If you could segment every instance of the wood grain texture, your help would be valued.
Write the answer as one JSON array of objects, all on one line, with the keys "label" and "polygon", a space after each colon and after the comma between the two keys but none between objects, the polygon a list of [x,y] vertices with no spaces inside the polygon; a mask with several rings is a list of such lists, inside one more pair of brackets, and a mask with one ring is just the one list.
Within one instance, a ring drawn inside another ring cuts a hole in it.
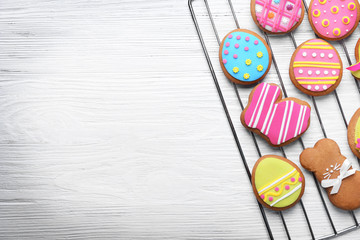
[{"label": "wood grain texture", "polygon": [[[185,1],[169,0],[146,1],[142,0],[63,0],[15,1],[3,0],[0,5],[0,198],[0,239],[255,239],[268,238],[256,201],[217,94]],[[317,100],[328,135],[338,141],[343,153],[354,161],[346,142],[346,131],[333,94]],[[249,133],[241,125],[239,118],[241,110],[232,86],[225,77],[220,77],[220,83],[251,169],[258,157]],[[306,172],[308,186],[303,201],[317,237],[331,232],[313,180]],[[308,97],[297,91],[288,78],[288,62],[294,49],[288,37],[273,37],[271,41],[289,95],[310,101]],[[338,94],[348,121],[358,107],[359,95],[350,73],[345,73]],[[211,0],[210,4],[220,36],[235,28],[226,0]],[[284,213],[289,229],[294,239],[310,238],[300,205]],[[202,2],[196,1],[195,6],[213,62],[217,59],[218,47]],[[250,15],[250,5],[241,0],[233,3],[243,27],[259,32]],[[322,136],[315,113],[309,131],[303,138],[306,146],[311,146]],[[348,213],[333,208],[328,204],[336,226],[340,229],[353,223]],[[275,237],[281,239],[286,238],[278,213],[266,211]],[[306,19],[295,34],[298,44],[313,36]],[[301,149],[299,142],[285,148],[288,158],[297,162]],[[360,32],[356,31],[346,42],[351,54]],[[258,139],[263,154],[281,154]],[[274,67],[264,81],[279,83]],[[251,89],[239,88],[241,98],[244,104]],[[222,76],[220,66],[214,63],[218,76]],[[357,236],[355,232],[342,238],[351,239]],[[344,53],[337,43],[341,58],[345,59]],[[355,215],[360,219],[358,210]]]}]

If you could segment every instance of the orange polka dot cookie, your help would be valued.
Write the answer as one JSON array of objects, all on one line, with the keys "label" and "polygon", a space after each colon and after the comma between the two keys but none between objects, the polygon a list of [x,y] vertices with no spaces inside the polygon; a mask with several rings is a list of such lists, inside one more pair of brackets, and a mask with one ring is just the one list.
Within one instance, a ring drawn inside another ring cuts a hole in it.
[{"label": "orange polka dot cookie", "polygon": [[310,4],[309,11],[309,20],[312,27],[316,34],[320,37],[329,40],[340,40],[345,38],[352,34],[358,25],[360,19],[359,8],[360,10],[359,4],[357,0],[312,0]]}]

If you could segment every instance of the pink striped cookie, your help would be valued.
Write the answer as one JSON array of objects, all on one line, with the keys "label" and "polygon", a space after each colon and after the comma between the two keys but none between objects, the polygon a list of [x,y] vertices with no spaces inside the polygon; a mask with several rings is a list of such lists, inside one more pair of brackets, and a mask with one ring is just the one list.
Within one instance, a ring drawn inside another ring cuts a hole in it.
[{"label": "pink striped cookie", "polygon": [[359,10],[359,5],[358,0],[311,0],[309,7],[309,13],[308,15],[309,21],[315,33],[320,37],[327,40],[340,40],[345,38],[352,34],[358,25],[360,18]]},{"label": "pink striped cookie", "polygon": [[313,39],[305,42],[298,47],[294,53],[291,60],[289,69],[290,77],[294,85],[301,91],[312,96],[320,96],[328,94],[335,90],[340,83],[342,78],[343,67],[341,59],[337,51],[332,45],[321,39]]},{"label": "pink striped cookie", "polygon": [[299,138],[308,128],[310,124],[310,114],[311,108],[308,103],[295,98],[288,98],[282,99],[282,95],[280,87],[278,85],[274,84],[261,83],[254,88],[250,95],[248,104],[241,115],[241,122],[246,128],[262,137],[271,145],[275,147],[280,147],[288,144]]},{"label": "pink striped cookie", "polygon": [[282,34],[290,32],[296,29],[301,23],[304,17],[304,6],[301,0],[251,0],[251,11],[254,22],[264,31],[273,34]]}]

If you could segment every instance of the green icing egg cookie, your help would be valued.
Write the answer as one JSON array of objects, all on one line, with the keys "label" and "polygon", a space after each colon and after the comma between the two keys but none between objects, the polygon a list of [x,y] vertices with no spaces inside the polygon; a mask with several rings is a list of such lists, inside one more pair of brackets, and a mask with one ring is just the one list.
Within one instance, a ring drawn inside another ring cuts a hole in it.
[{"label": "green icing egg cookie", "polygon": [[305,181],[303,173],[301,171],[294,163],[287,159],[276,155],[266,155],[259,159],[254,166],[252,174],[252,182],[253,190],[259,202],[266,207],[275,210],[285,210],[295,205],[301,198],[303,194],[305,186]]}]

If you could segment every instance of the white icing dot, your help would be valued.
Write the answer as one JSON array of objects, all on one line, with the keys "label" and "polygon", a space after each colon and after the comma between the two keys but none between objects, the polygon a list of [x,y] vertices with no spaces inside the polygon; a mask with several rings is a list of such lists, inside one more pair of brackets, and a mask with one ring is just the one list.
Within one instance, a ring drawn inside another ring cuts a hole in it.
[{"label": "white icing dot", "polygon": [[328,35],[329,33],[330,32],[325,33]]},{"label": "white icing dot", "polygon": [[336,75],[336,71],[335,70],[331,72],[333,73],[331,74]]},{"label": "white icing dot", "polygon": [[326,69],[324,72],[325,76],[326,75],[329,73]]},{"label": "white icing dot", "polygon": [[263,9],[263,7],[262,6],[257,4],[255,7],[255,11],[258,13],[261,13]]},{"label": "white icing dot", "polygon": [[291,20],[287,17],[282,17],[281,19],[281,23],[285,24],[283,25],[289,24],[287,23]]},{"label": "white icing dot", "polygon": [[315,90],[319,90],[319,86],[317,84],[315,87]]},{"label": "white icing dot", "polygon": [[318,69],[316,72],[316,75],[320,75],[320,71]]},{"label": "white icing dot", "polygon": [[335,23],[338,21],[334,20],[334,24]]},{"label": "white icing dot", "polygon": [[317,24],[317,21],[315,21],[315,24]]},{"label": "white icing dot", "polygon": [[328,56],[330,59],[333,58],[333,54],[330,53]]},{"label": "white icing dot", "polygon": [[307,89],[310,90],[311,90],[311,85],[308,85]]},{"label": "white icing dot", "polygon": [[307,55],[307,53],[305,52],[303,52],[303,57],[306,57]]},{"label": "white icing dot", "polygon": [[353,17],[353,14],[351,14],[351,17]]},{"label": "white icing dot", "polygon": [[302,68],[301,70],[300,68],[299,73],[302,74],[303,72]]},{"label": "white icing dot", "polygon": [[342,8],[344,8],[344,5],[341,5]]},{"label": "white icing dot", "polygon": [[323,85],[323,89],[326,90],[327,88],[327,86],[325,85]]},{"label": "white icing dot", "polygon": [[333,168],[333,165],[330,165],[331,168]]},{"label": "white icing dot", "polygon": [[322,52],[320,55],[321,58],[324,58],[325,56],[324,52],[323,54]]},{"label": "white icing dot", "polygon": [[312,55],[314,58],[318,55],[314,52]]},{"label": "white icing dot", "polygon": [[329,171],[328,167],[327,169],[326,167],[326,171]]},{"label": "white icing dot", "polygon": [[333,170],[330,170],[330,173],[333,173]]},{"label": "white icing dot", "polygon": [[346,33],[347,32],[350,30],[346,29]]},{"label": "white icing dot", "polygon": [[309,75],[312,75],[312,71],[310,69],[308,72]]},{"label": "white icing dot", "polygon": [[324,10],[324,13],[326,13],[326,10]]}]

